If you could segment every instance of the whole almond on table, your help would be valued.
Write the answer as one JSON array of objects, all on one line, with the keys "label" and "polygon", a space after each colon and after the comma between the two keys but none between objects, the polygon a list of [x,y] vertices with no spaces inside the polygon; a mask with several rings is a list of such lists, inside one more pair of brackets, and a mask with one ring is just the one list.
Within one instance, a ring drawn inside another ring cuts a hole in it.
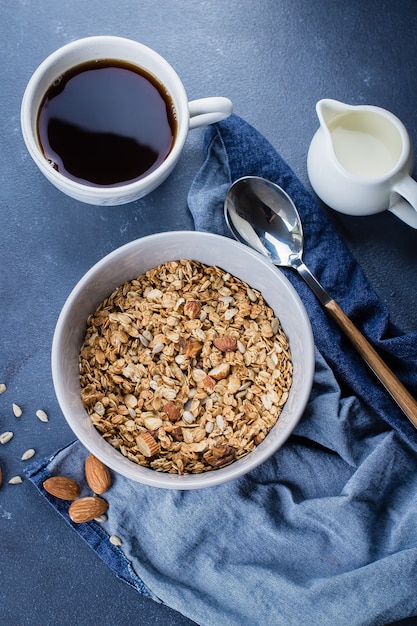
[{"label": "whole almond on table", "polygon": [[90,454],[85,461],[85,472],[87,483],[94,493],[99,494],[105,493],[111,486],[111,477],[109,469],[96,457],[92,454]]},{"label": "whole almond on table", "polygon": [[87,496],[76,499],[72,502],[69,508],[68,513],[72,521],[76,523],[81,523],[93,520],[106,512],[108,508],[108,503],[103,499],[97,496]]},{"label": "whole almond on table", "polygon": [[44,489],[50,494],[58,498],[65,500],[74,500],[80,495],[80,488],[77,482],[71,478],[64,476],[54,476],[44,480],[43,485]]}]

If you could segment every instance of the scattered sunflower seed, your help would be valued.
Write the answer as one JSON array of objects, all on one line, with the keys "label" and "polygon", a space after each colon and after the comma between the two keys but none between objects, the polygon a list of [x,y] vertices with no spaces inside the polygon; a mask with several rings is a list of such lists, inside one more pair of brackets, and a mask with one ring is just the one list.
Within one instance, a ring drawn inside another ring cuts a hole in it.
[{"label": "scattered sunflower seed", "polygon": [[49,422],[47,414],[42,410],[37,410],[36,413],[36,415],[41,422]]},{"label": "scattered sunflower seed", "polygon": [[113,535],[111,536],[110,536],[109,540],[114,546],[119,547],[122,545],[122,541],[118,536],[114,535]]},{"label": "scattered sunflower seed", "polygon": [[94,517],[94,521],[98,522],[99,523],[103,523],[107,521],[107,516],[104,514],[103,514],[99,516],[95,518]]},{"label": "scattered sunflower seed", "polygon": [[13,432],[10,431],[6,431],[1,434],[0,435],[0,442],[1,444],[5,444],[10,441],[13,437]]},{"label": "scattered sunflower seed", "polygon": [[14,414],[16,417],[20,417],[22,414],[22,410],[20,406],[15,403],[12,404],[12,409]]},{"label": "scattered sunflower seed", "polygon": [[21,484],[23,482],[21,476],[18,476],[18,475],[9,479],[8,483],[11,484]]},{"label": "scattered sunflower seed", "polygon": [[31,458],[35,455],[35,450],[33,449],[27,449],[23,454],[21,458],[21,460],[25,461],[30,459]]},{"label": "scattered sunflower seed", "polygon": [[3,394],[7,389],[6,385],[4,383],[0,383],[0,394]]}]

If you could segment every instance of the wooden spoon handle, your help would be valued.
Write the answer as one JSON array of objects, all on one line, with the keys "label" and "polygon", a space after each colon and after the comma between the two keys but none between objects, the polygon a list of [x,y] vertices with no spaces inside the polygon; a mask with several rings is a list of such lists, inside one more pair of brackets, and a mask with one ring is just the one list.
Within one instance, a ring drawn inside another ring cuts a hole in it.
[{"label": "wooden spoon handle", "polygon": [[324,306],[329,312],[361,355],[370,368],[374,373],[414,426],[417,428],[417,402],[408,391],[362,334],[334,300],[330,299]]}]

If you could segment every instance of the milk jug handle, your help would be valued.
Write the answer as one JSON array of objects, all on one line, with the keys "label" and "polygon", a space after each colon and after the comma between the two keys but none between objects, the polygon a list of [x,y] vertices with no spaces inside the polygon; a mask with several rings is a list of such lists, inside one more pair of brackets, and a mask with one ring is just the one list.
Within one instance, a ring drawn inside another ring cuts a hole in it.
[{"label": "milk jug handle", "polygon": [[409,176],[405,176],[393,186],[393,191],[402,196],[393,203],[388,209],[408,225],[416,229],[417,229],[417,182]]}]

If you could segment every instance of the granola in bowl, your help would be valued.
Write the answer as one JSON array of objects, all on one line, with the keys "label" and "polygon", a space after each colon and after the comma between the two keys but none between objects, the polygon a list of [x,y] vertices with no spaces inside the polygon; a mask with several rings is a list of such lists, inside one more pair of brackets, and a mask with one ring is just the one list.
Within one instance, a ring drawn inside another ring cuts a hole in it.
[{"label": "granola in bowl", "polygon": [[182,259],[158,265],[137,278],[124,283],[102,302],[88,319],[86,335],[80,351],[80,377],[82,402],[95,427],[105,440],[131,461],[154,470],[174,474],[193,474],[224,467],[248,454],[260,444],[277,421],[289,394],[293,373],[292,359],[288,341],[280,322],[259,291],[217,266],[206,265],[198,261]]}]

